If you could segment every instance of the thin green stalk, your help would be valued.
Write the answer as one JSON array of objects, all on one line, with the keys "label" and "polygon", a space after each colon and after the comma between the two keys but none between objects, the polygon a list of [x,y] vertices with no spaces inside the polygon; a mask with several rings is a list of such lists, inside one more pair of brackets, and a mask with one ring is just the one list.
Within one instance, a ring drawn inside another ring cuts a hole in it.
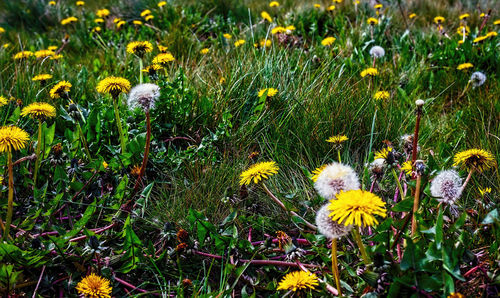
[{"label": "thin green stalk", "polygon": [[139,78],[140,79],[139,81],[141,85],[143,82],[143,73],[142,75],[143,63],[142,58],[139,58],[139,76],[140,74]]},{"label": "thin green stalk", "polygon": [[118,132],[120,137],[121,151],[121,152],[123,155],[126,151],[126,144],[124,136],[123,131],[121,120],[120,118],[117,100],[118,99],[113,97],[113,105],[115,117],[115,119],[117,123]]},{"label": "thin green stalk", "polygon": [[397,186],[399,190],[402,201],[404,199],[404,195],[402,186],[400,182],[399,178],[396,173],[394,169],[394,167],[392,167],[392,173],[395,179]]},{"label": "thin green stalk", "polygon": [[335,239],[332,239],[331,251],[332,267],[332,272],[334,276],[336,285],[338,292],[338,296],[342,296],[340,281],[339,271],[338,269],[337,250],[337,239],[333,238]]},{"label": "thin green stalk", "polygon": [[2,241],[6,241],[9,234],[11,222],[12,222],[13,208],[13,201],[14,189],[13,174],[12,153],[9,149],[8,152],[8,172],[9,176],[8,187],[8,205],[7,214]]},{"label": "thin green stalk", "polygon": [[370,136],[369,149],[368,153],[369,155],[372,151],[373,138],[375,122],[378,110],[376,109],[374,113],[374,115],[372,121]]},{"label": "thin green stalk", "polygon": [[87,155],[89,160],[93,159],[91,157],[90,151],[89,151],[85,136],[84,137],[83,131],[79,123],[77,123],[77,126],[81,140],[82,143],[85,151]]},{"label": "thin green stalk", "polygon": [[339,163],[341,163],[341,157],[340,150],[341,149],[337,150],[338,160]]},{"label": "thin green stalk", "polygon": [[36,187],[37,176],[41,160],[42,157],[40,153],[41,151],[41,146],[42,126],[42,122],[40,118],[38,121],[38,135],[37,142],[36,153],[35,151],[37,157],[35,163],[35,167],[34,172],[33,183],[35,189]]},{"label": "thin green stalk", "polygon": [[354,226],[352,230],[352,232],[354,239],[356,242],[359,248],[363,259],[365,264],[368,265],[372,263],[371,259],[367,253],[365,247],[363,243],[357,226]]}]

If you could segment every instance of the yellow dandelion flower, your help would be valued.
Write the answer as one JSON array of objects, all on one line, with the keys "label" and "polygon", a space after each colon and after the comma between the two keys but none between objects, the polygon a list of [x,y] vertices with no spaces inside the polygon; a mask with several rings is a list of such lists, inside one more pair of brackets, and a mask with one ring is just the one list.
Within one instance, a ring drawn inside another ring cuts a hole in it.
[{"label": "yellow dandelion flower", "polygon": [[297,290],[301,290],[314,289],[319,284],[317,276],[313,273],[302,271],[295,271],[297,272],[292,272],[288,274],[282,279],[277,288],[277,290],[287,290],[287,291],[291,290],[295,293]]},{"label": "yellow dandelion flower", "polygon": [[101,9],[97,11],[96,14],[98,17],[103,18],[109,16],[110,12],[108,9]]},{"label": "yellow dandelion flower", "polygon": [[498,35],[498,33],[494,31],[491,31],[489,32],[484,36],[489,37],[494,37]]},{"label": "yellow dandelion flower", "polygon": [[50,60],[57,60],[63,58],[63,55],[61,54],[58,54],[50,56]]},{"label": "yellow dandelion flower", "polygon": [[75,17],[71,16],[71,17],[66,18],[60,21],[61,25],[65,25],[77,22],[79,20]]},{"label": "yellow dandelion flower", "polygon": [[466,297],[462,294],[457,292],[452,292],[451,294],[446,297],[449,298],[464,298]]},{"label": "yellow dandelion flower", "polygon": [[459,19],[462,20],[469,18],[471,16],[467,13],[461,15],[460,14]]},{"label": "yellow dandelion flower", "polygon": [[140,15],[142,17],[144,17],[151,14],[151,10],[147,9],[143,11],[142,11]]},{"label": "yellow dandelion flower", "polygon": [[370,76],[377,76],[379,74],[377,69],[375,68],[368,68],[366,69],[361,72],[361,77]]},{"label": "yellow dandelion flower", "polygon": [[142,58],[143,57],[145,53],[151,53],[153,49],[153,45],[148,41],[134,41],[127,44],[126,51],[131,54],[134,54]]},{"label": "yellow dandelion flower", "polygon": [[441,16],[436,16],[433,20],[435,24],[440,24],[444,22],[445,20],[445,18]]},{"label": "yellow dandelion flower", "polygon": [[405,161],[401,166],[401,171],[405,172],[407,175],[411,175],[411,174],[413,170],[412,162],[410,161]]},{"label": "yellow dandelion flower", "polygon": [[131,86],[130,82],[126,79],[121,77],[115,77],[111,76],[104,79],[99,82],[96,88],[96,90],[100,93],[106,93],[111,94],[113,98],[117,98],[120,93],[128,93],[130,90]]},{"label": "yellow dandelion flower", "polygon": [[336,6],[335,8],[335,5],[331,5],[327,7],[327,11],[331,11],[335,10]]},{"label": "yellow dandelion flower", "polygon": [[3,152],[23,149],[26,145],[27,141],[29,140],[29,136],[27,132],[20,128],[16,126],[4,126],[0,128],[0,153]]},{"label": "yellow dandelion flower", "polygon": [[470,32],[470,27],[468,26],[460,25],[457,29],[457,34],[462,35],[464,34],[464,29],[465,31],[465,35],[467,36]]},{"label": "yellow dandelion flower", "polygon": [[34,54],[36,58],[41,58],[39,59],[45,58],[51,56],[55,54],[55,52],[50,50],[38,50],[40,51],[36,51]]},{"label": "yellow dandelion flower", "polygon": [[85,4],[85,2],[83,1],[76,1],[76,5],[79,6],[84,6]]},{"label": "yellow dandelion flower", "polygon": [[58,46],[49,46],[47,49],[51,51],[54,51],[58,49]]},{"label": "yellow dandelion flower", "polygon": [[65,94],[69,92],[72,86],[72,84],[66,81],[60,81],[62,82],[58,82],[54,87],[53,86],[49,93],[51,98],[56,99],[61,97],[65,97]]},{"label": "yellow dandelion flower", "polygon": [[286,32],[286,29],[284,27],[278,26],[276,27],[271,30],[271,34],[276,35],[274,34],[282,33]]},{"label": "yellow dandelion flower", "polygon": [[157,4],[159,8],[161,8],[167,4],[167,2],[165,1],[161,1]]},{"label": "yellow dandelion flower", "polygon": [[221,84],[221,85],[226,83],[226,79],[223,77],[222,76],[219,80],[219,84]]},{"label": "yellow dandelion flower", "polygon": [[25,116],[29,116],[32,118],[41,119],[52,118],[56,116],[56,111],[55,107],[47,103],[43,102],[35,102],[23,108],[20,115],[24,117]]},{"label": "yellow dandelion flower", "polygon": [[462,63],[464,64],[459,64],[456,69],[459,70],[465,70],[473,67],[473,64],[471,63]]},{"label": "yellow dandelion flower", "polygon": [[310,173],[312,173],[311,180],[314,182],[316,182],[318,178],[321,173],[327,166],[326,164],[324,165],[323,165],[315,169]]},{"label": "yellow dandelion flower", "polygon": [[149,15],[144,18],[146,20],[144,21],[149,21],[155,18],[154,17],[153,15]]},{"label": "yellow dandelion flower", "polygon": [[81,296],[91,298],[111,298],[112,287],[110,285],[110,281],[107,279],[99,276],[92,273],[84,278],[77,284],[76,289]]},{"label": "yellow dandelion flower", "polygon": [[290,26],[286,26],[285,29],[287,33],[291,31],[297,30],[295,29],[297,28],[293,25],[288,25]]},{"label": "yellow dandelion flower", "polygon": [[101,32],[102,30],[103,29],[99,26],[95,27],[90,31],[93,32]]},{"label": "yellow dandelion flower", "polygon": [[487,36],[478,36],[480,37],[476,37],[473,41],[473,43],[479,43],[487,39],[489,37]]},{"label": "yellow dandelion flower", "polygon": [[200,54],[205,55],[209,53],[210,51],[210,49],[208,48],[202,48],[204,49],[200,50]]},{"label": "yellow dandelion flower", "polygon": [[4,106],[8,104],[8,99],[2,96],[0,96],[0,107]]},{"label": "yellow dandelion flower", "polygon": [[329,216],[335,221],[346,226],[353,224],[360,226],[373,226],[379,223],[378,222],[374,215],[378,215],[382,217],[386,217],[386,213],[385,204],[381,198],[370,192],[361,190],[352,190],[348,191],[341,191],[336,197],[336,199],[330,201],[328,208],[331,212]]},{"label": "yellow dandelion flower", "polygon": [[19,60],[28,58],[34,55],[34,53],[30,51],[22,51],[17,53],[16,53],[13,58],[15,60]]},{"label": "yellow dandelion flower", "polygon": [[267,97],[271,97],[275,96],[278,92],[278,90],[273,88],[263,88],[265,89],[261,89],[258,93],[258,96],[261,97],[267,92]]},{"label": "yellow dandelion flower", "polygon": [[238,40],[234,43],[235,48],[236,47],[238,47],[244,44],[245,44],[246,41],[242,39]]},{"label": "yellow dandelion flower", "polygon": [[[335,0],[332,2],[338,3],[339,4],[343,2],[343,0]],[[359,1],[357,0],[353,3],[358,4],[359,4]]]},{"label": "yellow dandelion flower", "polygon": [[324,46],[330,46],[335,42],[336,38],[334,37],[327,37],[325,38],[321,41],[321,44]]},{"label": "yellow dandelion flower", "polygon": [[232,35],[228,33],[224,33],[223,36],[223,37],[227,39],[231,39],[232,37]]},{"label": "yellow dandelion flower", "polygon": [[168,49],[168,47],[166,46],[161,45],[157,45],[158,49],[160,52],[161,53],[167,53]]},{"label": "yellow dandelion flower", "polygon": [[105,22],[103,18],[97,18],[93,20],[95,21],[94,22],[98,24],[103,23]]},{"label": "yellow dandelion flower", "polygon": [[55,6],[56,5],[56,1],[49,1],[48,5],[49,3],[49,6]]},{"label": "yellow dandelion flower", "polygon": [[261,13],[261,17],[267,21],[271,23],[273,21],[271,16],[266,11],[262,11]]},{"label": "yellow dandelion flower", "polygon": [[484,12],[480,14],[480,18],[484,18],[485,17],[485,13]]},{"label": "yellow dandelion flower", "polygon": [[275,1],[272,1],[269,3],[269,7],[279,7],[280,3],[279,5],[279,2]]},{"label": "yellow dandelion flower", "polygon": [[417,17],[417,14],[416,13],[412,13],[409,15],[409,19],[412,19]]},{"label": "yellow dandelion flower", "polygon": [[119,29],[124,25],[126,24],[126,21],[119,21],[116,23],[116,27]]},{"label": "yellow dandelion flower", "polygon": [[10,43],[6,43],[2,45],[2,48],[6,49],[7,48],[10,46]]},{"label": "yellow dandelion flower", "polygon": [[5,33],[5,29],[2,27],[0,27],[0,34]]},{"label": "yellow dandelion flower", "polygon": [[469,170],[476,170],[480,172],[484,172],[483,171],[493,167],[496,165],[495,157],[489,152],[485,150],[479,149],[471,149],[457,153],[454,157],[454,161],[453,166],[463,165],[461,166]]},{"label": "yellow dandelion flower", "polygon": [[335,135],[337,136],[333,136],[327,139],[326,142],[333,143],[335,145],[339,145],[344,142],[348,140],[348,137],[344,135]]},{"label": "yellow dandelion flower", "polygon": [[132,23],[135,25],[139,26],[143,24],[143,22],[138,20],[134,20]]},{"label": "yellow dandelion flower", "polygon": [[156,56],[153,60],[154,65],[155,64],[159,64],[164,65],[175,60],[175,59],[172,54],[168,53],[161,53]]},{"label": "yellow dandelion flower", "polygon": [[377,4],[373,6],[375,7],[374,8],[378,10],[384,7],[383,6],[382,4]]},{"label": "yellow dandelion flower", "polygon": [[257,163],[253,165],[243,172],[241,173],[240,178],[240,185],[248,185],[252,183],[258,184],[261,180],[266,179],[278,172],[279,168],[273,160],[269,162],[263,162]]},{"label": "yellow dandelion flower", "polygon": [[153,74],[154,74],[159,70],[164,68],[161,65],[157,64],[152,64],[142,69],[143,72],[147,72],[152,75]]},{"label": "yellow dandelion flower", "polygon": [[105,160],[104,162],[103,160],[102,165],[104,168],[105,169],[107,169],[109,165]]},{"label": "yellow dandelion flower", "polygon": [[493,24],[496,25],[500,25],[500,19],[498,19],[494,21]]},{"label": "yellow dandelion flower", "polygon": [[368,24],[373,26],[378,24],[378,20],[375,18],[371,18],[373,17],[367,19],[367,24]]},{"label": "yellow dandelion flower", "polygon": [[258,46],[262,47],[267,47],[265,48],[271,47],[272,43],[271,44],[271,40],[267,39],[263,39],[258,43],[260,44],[256,44],[253,46],[258,47]]},{"label": "yellow dandelion flower", "polygon": [[393,148],[391,147],[386,147],[388,148],[383,148],[382,150],[375,152],[374,159],[386,159],[388,158],[390,153],[392,152]]},{"label": "yellow dandelion flower", "polygon": [[113,23],[115,23],[115,24],[121,21],[122,21],[122,19],[118,17],[116,17],[113,19]]},{"label": "yellow dandelion flower", "polygon": [[480,187],[478,188],[481,195],[481,196],[485,196],[487,194],[491,193],[492,189],[490,187],[482,188]]},{"label": "yellow dandelion flower", "polygon": [[390,93],[387,91],[379,91],[375,93],[373,97],[376,100],[385,100],[390,98]]}]

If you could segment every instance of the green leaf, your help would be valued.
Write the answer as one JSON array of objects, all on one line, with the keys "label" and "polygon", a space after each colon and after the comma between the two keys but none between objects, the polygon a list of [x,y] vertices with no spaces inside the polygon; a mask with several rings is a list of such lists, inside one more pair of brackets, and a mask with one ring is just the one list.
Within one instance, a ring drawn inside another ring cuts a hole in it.
[{"label": "green leaf", "polygon": [[491,224],[500,222],[500,219],[498,209],[494,209],[494,210],[488,213],[484,219],[481,224]]},{"label": "green leaf", "polygon": [[139,262],[142,258],[142,252],[141,250],[142,246],[142,242],[133,230],[130,219],[130,215],[125,222],[122,234],[122,238],[124,238],[123,247],[124,254],[122,256],[121,260],[124,262],[122,266],[119,271],[123,273],[127,273],[136,268]]},{"label": "green leaf", "polygon": [[399,202],[394,206],[391,210],[395,212],[408,212],[412,210],[413,206],[414,199],[412,198],[408,199],[406,199]]},{"label": "green leaf", "polygon": [[435,227],[436,233],[435,237],[436,247],[438,250],[441,249],[441,245],[443,240],[443,209],[441,208],[440,207],[439,211]]},{"label": "green leaf", "polygon": [[96,210],[96,201],[93,202],[93,203],[89,205],[82,216],[74,225],[72,230],[64,235],[64,239],[69,239],[73,237],[83,229],[92,216]]}]

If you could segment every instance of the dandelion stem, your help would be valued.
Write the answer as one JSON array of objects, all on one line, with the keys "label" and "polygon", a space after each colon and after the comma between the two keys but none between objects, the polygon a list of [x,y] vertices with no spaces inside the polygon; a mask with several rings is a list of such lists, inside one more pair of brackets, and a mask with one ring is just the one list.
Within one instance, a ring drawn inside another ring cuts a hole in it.
[{"label": "dandelion stem", "polygon": [[151,131],[150,119],[150,115],[149,111],[146,111],[146,124],[147,128],[146,139],[145,149],[143,159],[142,165],[134,188],[135,189],[137,188],[141,180],[141,179],[145,172],[148,160],[149,151],[150,151]]},{"label": "dandelion stem", "polygon": [[402,201],[404,198],[404,194],[402,186],[398,176],[397,175],[394,169],[394,166],[391,170],[397,185],[398,189],[400,193]]},{"label": "dandelion stem", "polygon": [[474,171],[474,169],[471,169],[468,175],[461,188],[461,192],[463,192],[463,191],[470,180]]},{"label": "dandelion stem", "polygon": [[365,264],[367,265],[371,264],[371,260],[369,256],[366,251],[365,247],[362,241],[361,236],[358,230],[358,228],[356,225],[352,230],[353,237],[359,248],[363,259]]},{"label": "dandelion stem", "polygon": [[126,144],[123,132],[123,130],[119,113],[117,98],[113,97],[113,104],[115,117],[116,123],[117,121],[117,126],[120,139],[121,147],[121,152],[123,155],[126,151]]},{"label": "dandelion stem", "polygon": [[79,132],[82,144],[89,160],[93,159],[91,157],[90,151],[89,151],[85,136],[84,137],[83,131],[80,124],[78,123],[77,122],[77,127]]},{"label": "dandelion stem", "polygon": [[9,176],[8,187],[8,204],[7,215],[2,239],[4,242],[7,238],[9,234],[10,226],[12,221],[13,209],[14,184],[13,177],[12,153],[9,149],[8,154],[8,172]]},{"label": "dandelion stem", "polygon": [[335,237],[333,240],[332,238],[331,249],[332,268],[332,272],[334,276],[336,285],[338,291],[338,295],[342,297],[342,293],[340,283],[340,279],[338,267],[337,252],[337,240]]},{"label": "dandelion stem", "polygon": [[277,205],[281,207],[285,212],[289,212],[290,214],[299,218],[303,221],[306,226],[314,230],[317,230],[317,227],[306,220],[295,212],[293,211],[288,211],[288,210],[281,200],[278,199],[267,187],[264,183],[261,183],[265,191]]},{"label": "dandelion stem", "polygon": [[417,115],[415,127],[413,142],[412,147],[412,159],[411,161],[413,166],[417,157],[418,149],[418,138],[419,134],[420,122],[422,114],[422,107],[423,106],[419,105],[417,107]]},{"label": "dandelion stem", "polygon": [[339,163],[341,163],[341,157],[340,150],[341,149],[337,150],[338,160]]},{"label": "dandelion stem", "polygon": [[411,232],[411,237],[414,237],[415,234],[417,229],[416,213],[417,213],[419,206],[420,189],[421,185],[421,175],[417,173],[416,181],[416,185],[414,201],[412,217]]},{"label": "dandelion stem", "polygon": [[41,158],[42,158],[40,153],[41,151],[41,145],[42,127],[42,123],[40,118],[38,121],[38,134],[36,152],[35,151],[37,158],[35,162],[35,167],[34,172],[33,183],[35,189],[36,187],[37,176],[41,160]]},{"label": "dandelion stem", "polygon": [[143,82],[143,73],[142,75],[143,63],[142,58],[139,58],[139,78],[140,80],[139,81],[141,85]]}]

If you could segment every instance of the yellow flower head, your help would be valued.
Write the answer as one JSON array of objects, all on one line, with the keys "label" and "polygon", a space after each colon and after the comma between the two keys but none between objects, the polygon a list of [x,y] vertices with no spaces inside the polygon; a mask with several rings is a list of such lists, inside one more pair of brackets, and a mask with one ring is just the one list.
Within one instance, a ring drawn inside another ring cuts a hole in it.
[{"label": "yellow flower head", "polygon": [[97,11],[96,14],[99,18],[103,18],[109,16],[110,12],[108,9],[101,9]]},{"label": "yellow flower head", "polygon": [[476,170],[480,172],[486,170],[495,166],[496,162],[494,156],[489,152],[485,150],[479,149],[471,149],[457,153],[454,157],[454,161],[453,166],[457,166],[460,165],[464,168],[471,170]]},{"label": "yellow flower head", "polygon": [[246,41],[242,39],[238,40],[234,43],[235,48],[236,47],[238,47],[244,44],[245,44]]},{"label": "yellow flower head", "polygon": [[4,126],[0,128],[0,152],[3,152],[23,149],[26,145],[27,141],[29,140],[29,136],[27,132],[20,128],[16,126]]},{"label": "yellow flower head", "polygon": [[388,148],[383,148],[382,150],[375,152],[374,159],[386,159],[388,158],[390,153],[392,152],[393,148],[391,147],[386,147]]},{"label": "yellow flower head", "polygon": [[458,65],[456,69],[459,70],[465,70],[473,67],[473,64],[471,63],[465,63]]},{"label": "yellow flower head", "polygon": [[417,16],[415,13],[412,13],[408,16],[410,20],[411,19],[418,17]]},{"label": "yellow flower head", "polygon": [[378,222],[374,215],[378,215],[382,217],[386,217],[386,213],[385,204],[381,198],[370,192],[361,190],[351,190],[349,191],[342,191],[336,195],[336,199],[331,200],[328,206],[328,208],[331,212],[329,216],[335,221],[346,226],[353,224],[360,226],[373,226],[379,223]]},{"label": "yellow flower head", "polygon": [[468,26],[460,25],[457,29],[457,34],[462,35],[466,34],[465,35],[467,36],[470,32],[470,27]]},{"label": "yellow flower head", "polygon": [[204,49],[200,50],[200,54],[205,55],[209,53],[210,51],[210,49],[208,48],[202,48]]},{"label": "yellow flower head", "polygon": [[0,34],[5,33],[5,29],[2,27],[0,27]]},{"label": "yellow flower head", "polygon": [[440,24],[444,22],[445,20],[445,18],[441,16],[436,16],[433,20],[435,24]]},{"label": "yellow flower head", "polygon": [[103,29],[99,26],[95,27],[90,31],[93,32],[101,32],[102,30]]},{"label": "yellow flower head", "polygon": [[271,97],[275,96],[278,92],[278,90],[273,88],[263,88],[265,89],[261,89],[258,93],[259,98],[260,97],[264,95],[267,91],[267,97]]},{"label": "yellow flower head", "polygon": [[412,162],[410,161],[405,161],[401,166],[401,171],[405,172],[407,175],[411,175],[411,174],[413,170]]},{"label": "yellow flower head", "polygon": [[495,20],[493,24],[496,25],[500,25],[500,19],[496,19],[498,20]]},{"label": "yellow flower head", "polygon": [[489,37],[494,37],[498,35],[498,33],[494,31],[491,31],[489,32],[484,36]]},{"label": "yellow flower head", "polygon": [[28,116],[41,120],[47,118],[52,118],[56,116],[56,111],[55,107],[47,103],[43,102],[35,102],[23,108],[20,115],[24,117],[24,116]]},{"label": "yellow flower head", "polygon": [[151,10],[147,9],[143,11],[142,11],[140,15],[142,17],[144,17],[151,14]]},{"label": "yellow flower head", "polygon": [[161,53],[167,53],[168,51],[168,47],[166,46],[161,45],[157,45],[158,49],[160,52]]},{"label": "yellow flower head", "polygon": [[383,4],[377,4],[373,6],[375,7],[374,8],[378,10],[382,8],[383,8]]},{"label": "yellow flower head", "polygon": [[273,35],[278,33],[282,33],[286,32],[286,29],[284,27],[278,26],[276,27],[271,30],[271,34],[273,34]]},{"label": "yellow flower head", "polygon": [[51,56],[50,55],[50,60],[57,60],[63,58],[63,55],[61,54],[56,54]]},{"label": "yellow flower head", "polygon": [[17,53],[16,53],[13,58],[15,60],[19,60],[28,58],[34,55],[34,53],[30,51],[22,51]]},{"label": "yellow flower head", "polygon": [[485,196],[487,194],[491,193],[492,189],[489,187],[483,188],[479,187],[479,191],[481,195],[481,196]]},{"label": "yellow flower head", "polygon": [[148,66],[141,70],[144,72],[146,72],[150,74],[151,75],[153,75],[159,70],[164,68],[161,65],[157,64],[153,64]]},{"label": "yellow flower head", "polygon": [[71,16],[71,17],[66,18],[62,20],[61,21],[61,25],[65,25],[73,23],[78,21],[79,20],[75,17]]},{"label": "yellow flower head", "polygon": [[130,82],[126,79],[121,77],[115,77],[111,76],[104,79],[99,82],[96,88],[96,90],[100,93],[107,93],[111,94],[113,98],[117,98],[120,93],[128,93],[130,90],[131,86]]},{"label": "yellow flower head", "polygon": [[478,36],[480,37],[476,37],[473,41],[473,43],[479,43],[487,39],[489,37],[487,36]]},{"label": "yellow flower head", "polygon": [[334,6],[336,5],[331,5],[327,7],[327,11],[334,11],[336,7]]},{"label": "yellow flower head", "polygon": [[51,56],[55,54],[55,52],[51,50],[38,50],[40,51],[36,51],[34,54],[36,58],[45,58]]},{"label": "yellow flower head", "polygon": [[56,5],[56,1],[49,1],[48,5],[49,3],[49,6],[55,6]]},{"label": "yellow flower head", "polygon": [[271,47],[272,43],[271,40],[267,39],[264,39],[260,40],[259,44],[256,43],[255,42],[254,47],[267,47],[265,48]]},{"label": "yellow flower head", "polygon": [[83,1],[76,1],[76,5],[79,6],[84,6],[85,4],[85,2]]},{"label": "yellow flower head", "polygon": [[314,3],[314,7],[317,8],[321,8],[321,5],[316,3],[315,5]]},{"label": "yellow flower head", "polygon": [[315,169],[310,173],[312,173],[311,180],[314,182],[316,182],[318,178],[321,173],[327,166],[326,164],[323,165]]},{"label": "yellow flower head", "polygon": [[116,23],[116,27],[119,29],[124,25],[126,24],[126,21],[121,20],[123,21],[119,21]]},{"label": "yellow flower head", "polygon": [[103,23],[105,22],[103,18],[97,18],[93,20],[95,21],[94,22],[98,24]]},{"label": "yellow flower head", "polygon": [[54,99],[61,98],[59,97],[65,96],[65,94],[69,92],[72,86],[72,84],[66,81],[63,81],[59,82],[53,87],[52,88],[49,93],[50,93],[50,97]]},{"label": "yellow flower head", "polygon": [[153,60],[153,63],[156,64],[166,65],[169,62],[171,62],[175,60],[175,59],[172,54],[168,53],[161,53],[156,56]]},{"label": "yellow flower head", "polygon": [[104,168],[105,169],[107,169],[109,165],[105,160],[104,162],[103,160],[102,165]]},{"label": "yellow flower head", "polygon": [[56,46],[49,46],[47,49],[51,51],[54,51],[59,48]]},{"label": "yellow flower head", "polygon": [[84,278],[77,284],[76,289],[81,296],[92,298],[111,298],[112,287],[110,285],[110,281],[105,278],[96,275],[93,273]]},{"label": "yellow flower head", "polygon": [[297,290],[301,290],[314,289],[319,284],[317,276],[313,273],[302,271],[295,271],[297,272],[292,272],[286,275],[281,281],[278,286],[277,290],[287,290],[287,291],[291,290],[295,293]]},{"label": "yellow flower head", "polygon": [[459,18],[461,20],[465,20],[471,16],[467,13],[460,15]]},{"label": "yellow flower head", "polygon": [[335,135],[337,136],[333,136],[326,140],[327,142],[332,143],[335,145],[339,145],[344,142],[348,140],[348,137],[344,135]]},{"label": "yellow flower head", "polygon": [[146,22],[151,20],[155,18],[154,17],[153,15],[148,15],[144,18]]},{"label": "yellow flower head", "polygon": [[275,1],[272,1],[269,3],[269,7],[279,7],[280,3],[279,5],[279,2]]},{"label": "yellow flower head", "polygon": [[321,41],[321,44],[324,46],[330,46],[335,42],[336,38],[334,37],[327,37],[325,38]]},{"label": "yellow flower head", "polygon": [[223,36],[223,37],[227,39],[231,39],[232,37],[232,35],[228,33],[224,33]]},{"label": "yellow flower head", "polygon": [[266,11],[262,11],[261,13],[261,17],[267,21],[271,23],[272,21],[272,19],[270,15]]},{"label": "yellow flower head", "polygon": [[387,91],[379,91],[375,93],[373,97],[376,100],[385,100],[390,98],[390,93]]},{"label": "yellow flower head", "polygon": [[378,20],[375,18],[372,17],[367,20],[367,24],[371,25],[373,26],[378,24]]},{"label": "yellow flower head", "polygon": [[158,3],[158,7],[161,8],[167,4],[167,2],[165,1],[161,1]]},{"label": "yellow flower head", "polygon": [[4,106],[8,104],[8,99],[2,96],[0,96],[0,107]]},{"label": "yellow flower head", "polygon": [[446,297],[448,298],[464,298],[466,297],[462,294],[457,292],[455,292],[451,293],[451,294]]},{"label": "yellow flower head", "polygon": [[364,70],[361,73],[361,77],[370,76],[377,76],[378,74],[378,70],[375,68],[368,68]]},{"label": "yellow flower head", "polygon": [[285,29],[287,33],[287,35],[289,31],[293,31],[297,29],[296,28],[294,25],[288,25],[290,26],[286,26]]},{"label": "yellow flower head", "polygon": [[128,44],[126,49],[128,53],[137,55],[138,56],[142,58],[143,57],[145,53],[151,53],[153,49],[153,45],[148,41],[133,41]]},{"label": "yellow flower head", "polygon": [[243,172],[240,176],[240,185],[248,185],[252,183],[258,184],[261,180],[266,179],[271,176],[278,172],[279,168],[273,160],[269,162],[260,162],[253,165]]}]

